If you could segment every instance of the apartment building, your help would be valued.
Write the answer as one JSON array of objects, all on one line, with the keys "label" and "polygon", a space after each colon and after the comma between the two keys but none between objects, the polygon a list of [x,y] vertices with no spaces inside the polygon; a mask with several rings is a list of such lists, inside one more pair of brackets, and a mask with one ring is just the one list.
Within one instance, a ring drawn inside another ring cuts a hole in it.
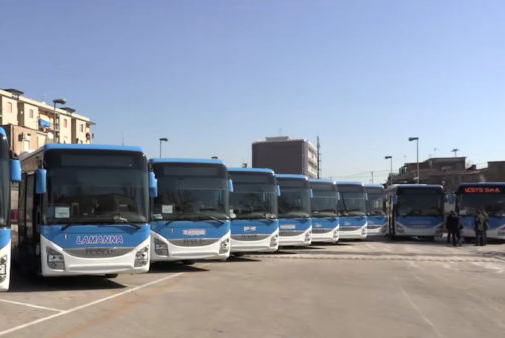
[{"label": "apartment building", "polygon": [[22,91],[15,89],[0,89],[0,124],[5,130],[9,139],[9,144],[11,149],[15,154],[19,155],[25,152],[34,150],[48,143],[75,143],[88,144],[92,142],[93,136],[91,129],[94,124],[90,119],[80,114],[76,113],[75,109],[68,107],[60,107],[25,97]]}]

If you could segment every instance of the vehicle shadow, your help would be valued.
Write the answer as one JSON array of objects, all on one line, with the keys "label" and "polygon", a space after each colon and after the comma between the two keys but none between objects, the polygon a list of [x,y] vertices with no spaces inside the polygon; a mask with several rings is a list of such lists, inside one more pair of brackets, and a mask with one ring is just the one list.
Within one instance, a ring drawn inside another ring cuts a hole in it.
[{"label": "vehicle shadow", "polygon": [[[238,256],[232,255],[228,258],[229,259],[220,263],[225,263],[244,262],[253,262],[251,263],[258,262],[262,262],[260,261],[262,260],[253,258],[246,256],[248,255],[247,253],[243,256]],[[257,253],[250,253],[252,254],[257,257]]]},{"label": "vehicle shadow", "polygon": [[204,268],[178,262],[157,262],[155,263],[151,262],[150,269],[148,273],[154,273],[152,274],[161,273],[179,273],[183,272],[186,273],[203,272],[210,271]]},{"label": "vehicle shadow", "polygon": [[102,276],[78,276],[60,277],[54,278],[50,277],[32,276],[24,275],[14,269],[11,277],[9,293],[52,291],[68,291],[91,290],[118,289],[126,288],[127,287],[109,278]]}]

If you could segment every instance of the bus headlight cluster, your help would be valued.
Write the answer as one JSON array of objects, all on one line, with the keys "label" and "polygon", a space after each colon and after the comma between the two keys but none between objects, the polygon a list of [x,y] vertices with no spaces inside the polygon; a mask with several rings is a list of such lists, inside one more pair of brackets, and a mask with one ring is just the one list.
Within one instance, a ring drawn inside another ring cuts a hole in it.
[{"label": "bus headlight cluster", "polygon": [[339,231],[338,230],[334,230],[333,234],[333,238],[336,239],[338,237],[339,233]]},{"label": "bus headlight cluster", "polygon": [[5,280],[7,271],[7,256],[5,255],[0,258],[0,282],[2,282]]},{"label": "bus headlight cluster", "polygon": [[64,270],[65,268],[65,263],[63,254],[51,248],[47,247],[46,249],[47,259],[47,263],[49,268],[57,270]]},{"label": "bus headlight cluster", "polygon": [[154,241],[154,245],[155,253],[160,256],[168,256],[169,254],[168,249],[168,245],[160,240],[155,238]]},{"label": "bus headlight cluster", "polygon": [[505,227],[503,227],[499,229],[497,233],[498,236],[505,236]]},{"label": "bus headlight cluster", "polygon": [[367,228],[365,227],[363,227],[361,233],[362,236],[366,236],[367,234]]},{"label": "bus headlight cluster", "polygon": [[222,241],[221,241],[219,250],[219,254],[225,254],[229,251],[230,245],[230,240],[231,239],[227,238]]},{"label": "bus headlight cluster", "polygon": [[148,246],[147,246],[136,252],[135,258],[134,267],[140,267],[145,266],[148,262],[148,250],[149,250]]},{"label": "bus headlight cluster", "polygon": [[273,236],[270,241],[270,247],[273,248],[277,246],[278,242],[278,236],[277,234]]},{"label": "bus headlight cluster", "polygon": [[306,231],[305,238],[305,242],[307,242],[311,241],[311,233],[310,229],[307,233]]}]

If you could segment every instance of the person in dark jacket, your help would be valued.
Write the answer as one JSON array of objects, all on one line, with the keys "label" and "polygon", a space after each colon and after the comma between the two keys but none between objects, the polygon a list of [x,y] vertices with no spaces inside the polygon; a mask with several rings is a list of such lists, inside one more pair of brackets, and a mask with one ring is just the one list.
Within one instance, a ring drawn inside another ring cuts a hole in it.
[{"label": "person in dark jacket", "polygon": [[475,232],[476,236],[476,243],[475,245],[479,246],[483,246],[487,244],[487,230],[489,227],[489,219],[487,215],[484,210],[480,209],[478,209],[476,213],[474,227]]},{"label": "person in dark jacket", "polygon": [[461,230],[462,226],[461,224],[460,217],[453,211],[451,211],[448,216],[446,221],[446,225],[448,233],[451,236],[452,240],[452,245],[455,246],[461,246]]}]

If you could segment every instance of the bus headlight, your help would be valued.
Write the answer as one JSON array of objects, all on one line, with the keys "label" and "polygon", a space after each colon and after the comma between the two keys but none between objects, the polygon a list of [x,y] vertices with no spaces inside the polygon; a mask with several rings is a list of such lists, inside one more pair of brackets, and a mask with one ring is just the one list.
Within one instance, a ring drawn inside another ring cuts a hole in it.
[{"label": "bus headlight", "polygon": [[148,246],[147,246],[136,252],[135,258],[134,267],[141,267],[147,265],[148,261],[148,250],[149,250]]},{"label": "bus headlight", "polygon": [[1,280],[2,282],[5,277],[7,270],[7,256],[5,255],[0,258],[0,282]]},{"label": "bus headlight", "polygon": [[306,232],[305,237],[305,242],[307,242],[311,241],[311,232],[310,230]]},{"label": "bus headlight", "polygon": [[160,240],[155,238],[154,241],[154,245],[155,253],[160,256],[168,256],[169,254],[168,249],[168,245]]},{"label": "bus headlight", "polygon": [[273,236],[270,241],[270,247],[273,248],[277,246],[278,240],[278,236],[277,234]]},{"label": "bus headlight", "polygon": [[339,231],[338,230],[334,230],[333,234],[333,238],[336,239],[338,237],[339,233]]},{"label": "bus headlight", "polygon": [[229,246],[230,240],[231,239],[227,238],[222,241],[221,241],[219,250],[219,254],[226,254],[229,250],[230,244]]},{"label": "bus headlight", "polygon": [[64,270],[65,268],[64,256],[62,254],[51,248],[47,247],[46,249],[47,259],[47,263],[49,268],[57,270]]}]

